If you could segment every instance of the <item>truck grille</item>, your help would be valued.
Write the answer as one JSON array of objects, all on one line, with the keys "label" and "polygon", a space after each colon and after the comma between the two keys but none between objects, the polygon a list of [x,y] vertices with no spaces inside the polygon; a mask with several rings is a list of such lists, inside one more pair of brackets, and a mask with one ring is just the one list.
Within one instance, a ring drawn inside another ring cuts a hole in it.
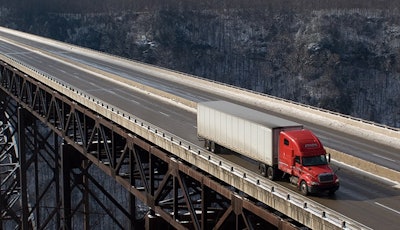
[{"label": "truck grille", "polygon": [[321,174],[318,176],[319,182],[323,183],[332,182],[333,182],[334,178],[334,175],[330,173],[324,173],[326,174]]}]

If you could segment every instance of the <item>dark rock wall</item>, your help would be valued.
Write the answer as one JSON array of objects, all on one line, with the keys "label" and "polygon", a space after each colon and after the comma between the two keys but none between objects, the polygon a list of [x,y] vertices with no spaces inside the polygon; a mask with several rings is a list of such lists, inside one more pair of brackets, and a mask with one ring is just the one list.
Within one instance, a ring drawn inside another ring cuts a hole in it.
[{"label": "dark rock wall", "polygon": [[27,20],[19,19],[9,11],[3,9],[0,18],[1,25],[122,56],[261,92],[392,126],[400,127],[400,15],[398,10],[359,9],[333,10],[275,10],[267,8],[252,9],[210,10],[188,10],[180,9],[172,10],[167,8],[154,11],[131,12],[99,14],[44,14]]}]

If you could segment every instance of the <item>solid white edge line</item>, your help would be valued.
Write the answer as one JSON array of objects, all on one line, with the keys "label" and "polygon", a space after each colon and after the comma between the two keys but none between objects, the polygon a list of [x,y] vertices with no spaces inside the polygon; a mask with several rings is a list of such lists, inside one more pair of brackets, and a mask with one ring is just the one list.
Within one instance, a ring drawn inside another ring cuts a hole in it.
[{"label": "solid white edge line", "polygon": [[384,177],[378,176],[374,174],[367,171],[363,170],[351,165],[349,165],[343,162],[332,159],[331,161],[348,168],[351,169],[358,171],[358,172],[366,174],[371,177],[374,178],[386,181],[387,182],[392,184],[394,185],[390,185],[394,188],[396,188],[400,189],[400,183],[396,181],[392,180],[389,179]]},{"label": "solid white edge line", "polygon": [[374,202],[375,204],[384,208],[400,215],[400,211],[394,209],[389,207],[377,202]]}]

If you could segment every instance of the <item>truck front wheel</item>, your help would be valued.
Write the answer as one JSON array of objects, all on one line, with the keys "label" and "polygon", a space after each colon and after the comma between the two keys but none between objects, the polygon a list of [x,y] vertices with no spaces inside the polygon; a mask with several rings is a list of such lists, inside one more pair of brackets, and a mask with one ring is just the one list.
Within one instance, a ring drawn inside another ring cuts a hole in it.
[{"label": "truck front wheel", "polygon": [[300,189],[299,187],[301,194],[303,194],[305,196],[309,195],[308,194],[308,186],[306,182],[304,181],[303,180],[300,184]]}]

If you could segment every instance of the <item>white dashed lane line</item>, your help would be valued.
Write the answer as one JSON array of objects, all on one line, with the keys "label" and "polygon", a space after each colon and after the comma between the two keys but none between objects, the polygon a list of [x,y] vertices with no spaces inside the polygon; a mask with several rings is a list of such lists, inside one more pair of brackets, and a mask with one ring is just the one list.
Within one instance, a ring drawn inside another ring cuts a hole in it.
[{"label": "white dashed lane line", "polygon": [[171,115],[161,112],[158,112],[161,114],[168,117]]},{"label": "white dashed lane line", "polygon": [[379,158],[385,159],[385,160],[393,162],[396,162],[396,160],[386,157],[376,154],[372,154],[375,156]]}]

